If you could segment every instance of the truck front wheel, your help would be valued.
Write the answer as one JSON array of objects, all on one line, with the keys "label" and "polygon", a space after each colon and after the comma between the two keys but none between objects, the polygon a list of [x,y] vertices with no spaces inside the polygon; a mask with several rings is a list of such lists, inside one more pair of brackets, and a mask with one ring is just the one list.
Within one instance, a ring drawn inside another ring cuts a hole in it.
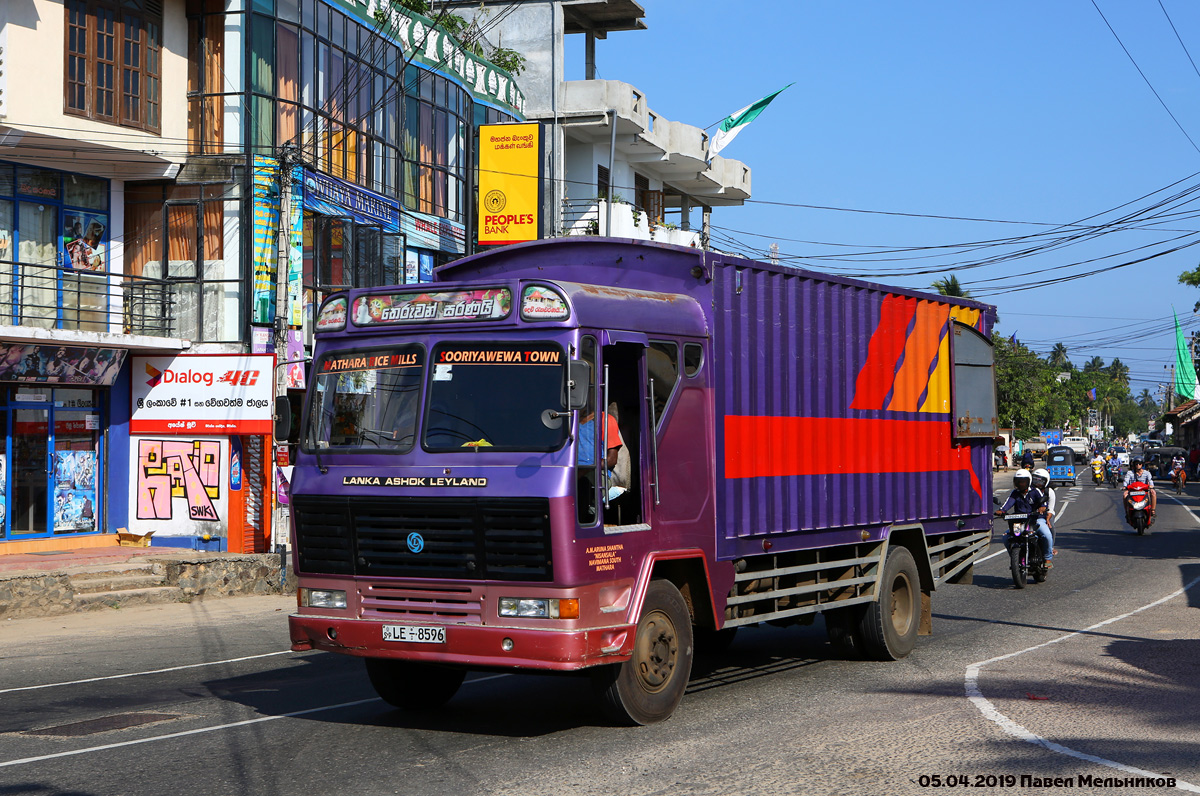
[{"label": "truck front wheel", "polygon": [[860,627],[866,657],[877,660],[898,660],[908,655],[914,649],[919,627],[921,596],[917,566],[910,551],[902,546],[890,547],[884,564],[883,575],[878,584],[878,600],[866,605]]},{"label": "truck front wheel", "polygon": [[646,725],[662,721],[670,717],[682,698],[688,682],[693,658],[692,624],[687,606],[680,592],[670,581],[659,579],[650,582],[637,628],[632,657],[627,662],[602,667],[594,671],[593,678],[605,714],[611,719],[621,723]]},{"label": "truck front wheel", "polygon": [[466,670],[400,660],[367,658],[365,662],[369,679],[376,692],[385,702],[400,709],[414,711],[434,709],[441,706],[454,696],[464,681]]}]

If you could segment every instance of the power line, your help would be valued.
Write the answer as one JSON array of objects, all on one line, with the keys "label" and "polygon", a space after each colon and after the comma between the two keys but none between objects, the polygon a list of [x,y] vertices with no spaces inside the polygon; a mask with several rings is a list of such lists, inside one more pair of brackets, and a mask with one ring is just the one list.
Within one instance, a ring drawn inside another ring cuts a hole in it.
[{"label": "power line", "polygon": [[1093,5],[1120,46],[1152,92],[1178,128],[1196,151],[1200,154],[1200,148],[1183,127],[1164,101],[1135,60],[1103,13],[1095,0],[1091,0]]}]

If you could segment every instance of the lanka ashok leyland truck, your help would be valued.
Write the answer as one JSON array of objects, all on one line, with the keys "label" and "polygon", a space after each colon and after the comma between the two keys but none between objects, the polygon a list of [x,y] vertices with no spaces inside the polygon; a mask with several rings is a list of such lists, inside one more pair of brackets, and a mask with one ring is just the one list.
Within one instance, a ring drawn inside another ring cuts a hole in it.
[{"label": "lanka ashok leyland truck", "polygon": [[986,305],[744,260],[726,254],[645,242],[579,237],[510,246],[445,265],[432,284],[353,290],[328,297],[318,313],[316,343],[291,493],[293,566],[299,579],[298,609],[290,618],[292,648],[359,655],[376,692],[390,704],[408,709],[437,707],[454,695],[468,670],[589,672],[605,710],[618,721],[645,724],[669,718],[685,692],[696,643],[720,643],[745,624],[809,623],[821,613],[831,642],[841,651],[875,659],[902,659],[931,628],[931,594],[945,583],[966,581],[991,537],[991,448],[998,429],[990,328],[995,311]]}]

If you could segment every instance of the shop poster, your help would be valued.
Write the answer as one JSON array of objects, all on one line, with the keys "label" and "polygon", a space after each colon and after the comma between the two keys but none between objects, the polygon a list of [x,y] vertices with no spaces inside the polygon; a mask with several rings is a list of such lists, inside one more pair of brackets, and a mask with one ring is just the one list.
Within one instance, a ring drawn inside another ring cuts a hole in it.
[{"label": "shop poster", "polygon": [[71,451],[54,451],[55,474],[54,479],[54,531],[91,531],[96,529],[96,451]]},{"label": "shop poster", "polygon": [[81,271],[105,271],[105,246],[103,242],[107,228],[107,215],[83,211],[67,210],[64,214],[63,245],[63,262],[70,268]]},{"label": "shop poster", "polygon": [[93,348],[45,345],[16,345],[0,342],[0,381],[30,382],[42,384],[70,384],[112,386],[128,352],[122,349]]}]

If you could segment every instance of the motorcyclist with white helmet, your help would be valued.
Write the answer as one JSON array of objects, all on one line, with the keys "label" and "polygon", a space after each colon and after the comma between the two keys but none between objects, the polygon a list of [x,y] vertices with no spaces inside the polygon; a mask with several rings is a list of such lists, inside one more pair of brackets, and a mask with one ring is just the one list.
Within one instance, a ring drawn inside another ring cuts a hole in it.
[{"label": "motorcyclist with white helmet", "polygon": [[1040,468],[1032,472],[1032,488],[1041,491],[1045,498],[1043,506],[1044,514],[1038,517],[1036,526],[1040,536],[1047,568],[1052,568],[1051,561],[1056,551],[1053,545],[1053,520],[1056,510],[1056,493],[1050,486],[1050,473],[1044,468]]},{"label": "motorcyclist with white helmet", "polygon": [[1036,516],[1042,514],[1046,499],[1044,493],[1032,487],[1032,473],[1027,469],[1023,468],[1016,471],[1013,478],[1014,488],[1002,506],[994,512],[998,516],[1011,512],[1016,513],[1025,513]]}]

